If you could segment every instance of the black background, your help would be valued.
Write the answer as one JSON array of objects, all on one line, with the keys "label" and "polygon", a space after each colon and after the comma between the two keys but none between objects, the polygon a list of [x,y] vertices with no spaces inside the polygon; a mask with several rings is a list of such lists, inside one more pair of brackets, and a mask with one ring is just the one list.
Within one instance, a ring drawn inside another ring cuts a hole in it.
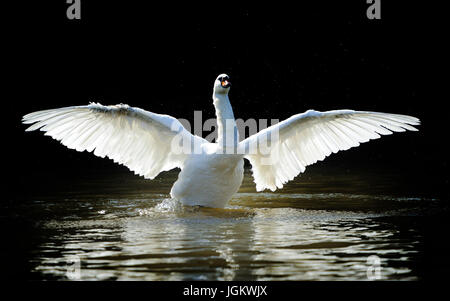
[{"label": "black background", "polygon": [[4,11],[2,38],[3,59],[2,118],[5,184],[8,194],[6,201],[20,201],[20,196],[53,180],[67,181],[80,175],[101,169],[117,173],[126,172],[126,168],[117,166],[110,161],[70,150],[40,133],[25,133],[20,117],[33,111],[87,103],[93,101],[108,104],[125,103],[154,112],[192,120],[194,110],[202,110],[204,119],[215,117],[211,97],[213,81],[219,73],[229,73],[233,84],[230,97],[236,118],[277,118],[281,120],[306,110],[350,109],[409,114],[421,119],[420,131],[395,134],[330,157],[323,163],[349,170],[353,168],[380,169],[400,173],[414,191],[427,191],[448,199],[448,165],[446,141],[448,137],[448,114],[446,110],[448,80],[445,41],[449,37],[444,28],[443,8],[423,2],[382,1],[382,20],[368,20],[366,16],[367,1],[303,1],[293,4],[267,2],[247,3],[217,1],[209,3],[175,2],[158,3],[145,2],[82,1],[81,20],[67,20],[66,15],[67,4],[62,1],[18,1]]},{"label": "black background", "polygon": [[124,172],[125,168],[115,166],[111,161],[66,149],[40,133],[24,133],[25,126],[19,121],[24,114],[38,110],[84,104],[93,101],[109,104],[123,103],[193,121],[193,110],[202,110],[204,119],[215,117],[211,98],[213,81],[219,73],[229,73],[233,84],[230,96],[236,118],[277,118],[281,120],[309,109],[321,110],[348,109],[388,112],[414,115],[422,120],[419,133],[395,134],[328,158],[325,162],[330,165],[384,168],[402,172],[418,185],[446,193],[447,177],[447,151],[443,143],[447,136],[446,113],[444,106],[447,97],[439,93],[445,84],[438,70],[445,70],[443,58],[445,37],[438,7],[417,3],[394,4],[383,0],[381,20],[369,20],[366,16],[367,4],[363,0],[340,3],[308,0],[296,5],[266,3],[244,4],[236,2],[201,4],[170,2],[166,4],[131,4],[127,2],[97,1],[82,1],[81,20],[68,20],[66,14],[67,4],[63,1],[21,2],[20,6],[10,10],[5,29],[6,91],[10,92],[4,98],[7,145],[10,187],[30,185],[41,178],[42,171],[59,178],[100,169]]}]

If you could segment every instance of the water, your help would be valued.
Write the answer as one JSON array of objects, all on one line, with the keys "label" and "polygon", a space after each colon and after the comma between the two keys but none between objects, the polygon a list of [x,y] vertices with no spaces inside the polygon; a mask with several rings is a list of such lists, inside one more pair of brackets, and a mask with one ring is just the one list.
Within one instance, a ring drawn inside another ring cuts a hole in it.
[{"label": "water", "polygon": [[20,253],[26,260],[26,277],[41,280],[73,280],[69,265],[74,259],[79,260],[80,273],[74,278],[84,280],[368,280],[368,257],[375,254],[380,261],[380,277],[384,280],[422,280],[433,267],[429,265],[426,241],[428,230],[421,225],[447,210],[446,203],[431,195],[412,195],[400,190],[385,177],[383,182],[353,175],[334,176],[319,174],[299,178],[284,189],[273,193],[255,193],[250,172],[246,171],[244,183],[227,208],[217,209],[183,206],[170,198],[168,192],[177,174],[173,172],[166,173],[151,182],[130,175],[93,177],[69,184],[64,179],[50,191],[30,192],[21,202],[14,205],[15,214],[27,222],[24,232],[15,237],[16,247],[26,241]]}]

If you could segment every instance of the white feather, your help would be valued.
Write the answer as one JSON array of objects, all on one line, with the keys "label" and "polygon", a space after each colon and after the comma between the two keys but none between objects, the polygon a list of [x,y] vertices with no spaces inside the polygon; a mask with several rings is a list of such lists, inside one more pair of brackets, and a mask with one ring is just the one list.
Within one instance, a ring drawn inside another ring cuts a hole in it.
[{"label": "white feather", "polygon": [[[277,188],[282,188],[285,183],[304,171],[305,167],[323,159],[332,153],[358,146],[367,141],[380,138],[380,135],[390,135],[391,131],[400,132],[407,130],[418,130],[412,126],[420,124],[419,119],[410,116],[373,112],[367,112],[347,110],[340,110],[321,112],[311,110],[301,114],[295,115],[283,121],[240,142],[239,146],[241,150],[259,149],[253,144],[258,144],[268,132],[272,138],[272,133],[278,131],[279,141],[271,141],[272,145],[269,155],[258,152],[254,153],[245,152],[245,156],[251,163],[255,183],[258,191],[269,189],[273,191]],[[273,159],[264,161],[274,163],[270,166],[265,166],[263,159]],[[278,160],[277,147],[282,155],[282,159]]]},{"label": "white feather", "polygon": [[[119,164],[123,164],[135,172],[149,178],[153,178],[162,171],[182,166],[188,155],[171,155],[171,138],[180,133],[187,136],[187,139],[193,139],[200,143],[204,143],[207,141],[197,136],[194,136],[184,129],[174,117],[147,112],[138,108],[133,108],[126,105],[106,106],[100,104],[92,103],[90,105],[69,107],[35,112],[23,116],[23,123],[28,124],[35,123],[26,130],[31,131],[39,129],[69,148],[79,151],[93,151],[96,156],[110,158]],[[181,131],[174,131],[170,128],[175,123],[180,126]]]}]

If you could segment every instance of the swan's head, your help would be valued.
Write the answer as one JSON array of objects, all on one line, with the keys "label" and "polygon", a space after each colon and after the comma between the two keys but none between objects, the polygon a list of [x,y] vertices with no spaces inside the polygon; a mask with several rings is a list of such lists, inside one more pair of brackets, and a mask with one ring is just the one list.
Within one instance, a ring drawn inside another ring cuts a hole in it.
[{"label": "swan's head", "polygon": [[231,86],[231,83],[227,74],[220,74],[216,79],[214,85],[214,91],[215,93],[224,94],[228,94],[229,90]]}]

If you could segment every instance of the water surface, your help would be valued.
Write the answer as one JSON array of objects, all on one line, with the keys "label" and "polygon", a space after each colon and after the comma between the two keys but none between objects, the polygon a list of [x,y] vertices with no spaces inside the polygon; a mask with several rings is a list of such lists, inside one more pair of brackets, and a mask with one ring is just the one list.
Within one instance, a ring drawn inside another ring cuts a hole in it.
[{"label": "water surface", "polygon": [[26,252],[31,279],[64,280],[74,277],[68,273],[74,257],[80,260],[80,280],[366,280],[369,267],[368,257],[375,254],[380,261],[380,275],[382,280],[419,280],[425,276],[421,263],[426,256],[425,239],[426,233],[420,225],[424,219],[447,210],[442,200],[431,195],[413,194],[400,190],[385,177],[383,182],[349,174],[338,177],[320,174],[301,177],[279,191],[256,193],[250,172],[246,171],[244,183],[226,209],[183,207],[167,195],[178,173],[174,172],[165,173],[152,182],[133,176],[96,176],[73,183],[64,182],[53,190],[30,194],[14,209],[32,223],[31,233],[21,233],[25,238],[30,237]]}]

